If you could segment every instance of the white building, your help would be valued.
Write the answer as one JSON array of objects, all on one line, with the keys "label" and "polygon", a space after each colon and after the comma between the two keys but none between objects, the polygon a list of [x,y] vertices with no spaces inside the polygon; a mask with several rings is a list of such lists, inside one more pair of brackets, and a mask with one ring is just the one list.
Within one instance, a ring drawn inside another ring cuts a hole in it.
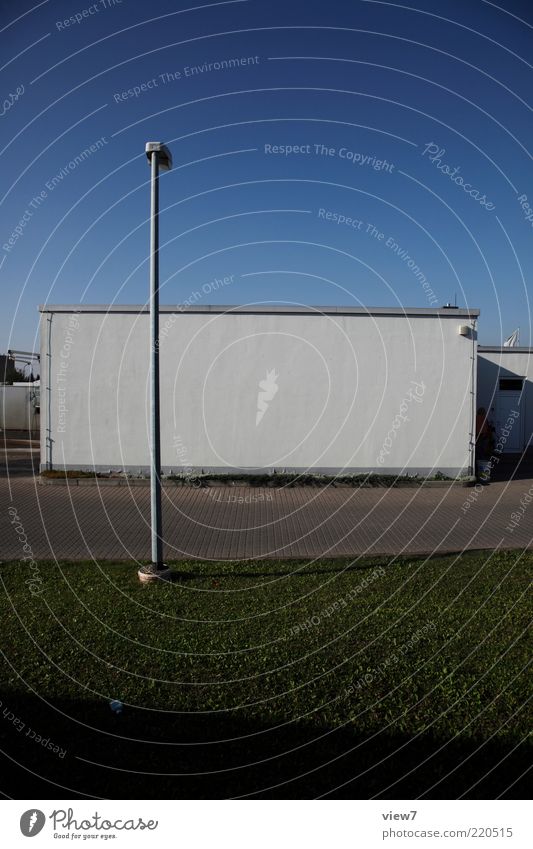
[{"label": "white building", "polygon": [[[281,471],[340,473],[364,472],[432,475],[439,471],[450,476],[472,473],[476,402],[477,310],[259,306],[164,306],[160,318],[161,402],[161,453],[163,473]],[[41,468],[147,471],[149,464],[149,313],[145,306],[41,306]]]},{"label": "white building", "polygon": [[39,414],[40,408],[40,381],[14,383],[10,385],[0,385],[0,431],[18,431],[26,433],[38,433],[40,429],[40,418]]},{"label": "white building", "polygon": [[[533,348],[523,347],[478,346],[478,406],[482,406],[487,412],[488,418],[494,425],[498,440],[503,431],[510,431],[504,434],[502,453],[518,453],[531,446],[533,430]],[[512,422],[512,427],[506,427],[507,422]]]}]

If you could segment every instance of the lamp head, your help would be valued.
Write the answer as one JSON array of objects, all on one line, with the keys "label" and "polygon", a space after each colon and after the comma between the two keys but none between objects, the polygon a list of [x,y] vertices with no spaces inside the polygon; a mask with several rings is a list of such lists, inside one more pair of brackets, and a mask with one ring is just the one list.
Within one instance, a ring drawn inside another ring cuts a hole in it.
[{"label": "lamp head", "polygon": [[158,152],[158,162],[159,170],[168,171],[172,169],[172,156],[170,151],[166,145],[160,142],[146,142],[145,149],[149,164],[151,163],[151,157],[154,152]]}]

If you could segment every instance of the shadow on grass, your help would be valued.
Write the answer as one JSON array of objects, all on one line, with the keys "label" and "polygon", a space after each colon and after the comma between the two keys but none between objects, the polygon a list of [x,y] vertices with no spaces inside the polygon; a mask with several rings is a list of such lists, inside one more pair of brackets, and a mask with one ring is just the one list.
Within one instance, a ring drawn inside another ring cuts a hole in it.
[{"label": "shadow on grass", "polygon": [[[221,571],[214,569],[218,565],[222,565],[221,561],[183,561],[176,562],[169,559],[167,563],[172,569],[170,581],[174,583],[208,577],[214,579],[234,577],[266,579],[275,578],[302,578],[326,576],[337,576],[365,572],[370,574],[380,567],[391,569],[408,565],[418,568],[427,564],[432,565],[434,560],[445,561],[456,561],[459,555],[464,555],[464,550],[439,552],[431,556],[421,554],[403,555],[367,555],[351,557],[336,557],[329,560],[321,558],[289,558],[277,560],[269,558],[240,561],[227,561],[226,568]],[[472,557],[478,555],[486,561],[487,549],[471,549],[467,554]],[[208,567],[207,571],[198,572],[198,563]],[[234,562],[239,566],[238,570],[231,567]],[[146,565],[150,561],[143,561]],[[263,563],[265,568],[261,569]]]},{"label": "shadow on grass", "polygon": [[3,795],[16,799],[107,798],[117,799],[170,798],[314,798],[327,794],[329,798],[393,799],[438,798],[524,798],[525,773],[531,761],[526,745],[513,746],[491,741],[439,740],[428,734],[414,740],[402,734],[379,733],[371,739],[358,733],[356,726],[337,730],[297,722],[275,730],[255,723],[238,712],[191,716],[125,707],[122,715],[114,715],[107,702],[57,700],[52,708],[35,696],[11,692],[2,694],[0,737]]},{"label": "shadow on grass", "polygon": [[[197,562],[190,560],[190,569],[184,568],[183,560],[177,567],[169,562],[172,569],[171,582],[178,583],[188,580],[196,580],[200,577],[207,576],[214,579],[231,577],[254,578],[307,578],[313,576],[331,575],[331,576],[348,574],[358,572],[368,572],[380,566],[387,567],[393,558],[382,557],[373,562],[366,558],[358,564],[356,558],[346,559],[345,563],[340,559],[334,564],[321,566],[319,561],[311,561],[312,568],[309,568],[309,557],[300,560],[294,559],[279,561],[280,569],[270,568],[259,571],[261,560],[245,561],[238,561],[239,569],[232,569],[230,560],[227,569],[220,571],[211,568],[216,564],[210,564],[209,572],[198,573]],[[395,559],[394,565],[408,562],[407,557],[404,561]],[[276,566],[276,561],[268,560],[268,564],[271,568]]]}]

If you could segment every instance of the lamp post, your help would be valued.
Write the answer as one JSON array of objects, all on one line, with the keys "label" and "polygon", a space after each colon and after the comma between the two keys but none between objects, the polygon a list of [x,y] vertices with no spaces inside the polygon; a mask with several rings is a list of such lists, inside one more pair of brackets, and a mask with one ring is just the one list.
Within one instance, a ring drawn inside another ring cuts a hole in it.
[{"label": "lamp post", "polygon": [[141,582],[148,582],[170,577],[170,571],[163,562],[161,487],[160,430],[160,391],[159,368],[159,171],[169,171],[172,166],[172,156],[167,147],[159,142],[147,142],[145,150],[151,170],[150,256],[150,478],[151,500],[151,548],[152,562],[147,566],[142,566],[137,573]]}]

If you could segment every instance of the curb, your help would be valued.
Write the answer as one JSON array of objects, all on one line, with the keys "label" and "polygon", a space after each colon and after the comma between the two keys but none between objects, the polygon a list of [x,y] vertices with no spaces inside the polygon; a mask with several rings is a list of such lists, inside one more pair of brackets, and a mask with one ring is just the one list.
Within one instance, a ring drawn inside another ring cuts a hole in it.
[{"label": "curb", "polygon": [[[413,489],[432,488],[466,487],[475,485],[476,477],[455,480],[431,480],[416,482],[402,482],[392,486],[365,486],[361,487],[340,481],[320,484],[302,484],[290,485],[266,481],[262,484],[252,484],[248,481],[244,481],[229,479],[225,481],[215,480],[211,481],[207,480],[199,487],[177,480],[168,480],[162,479],[162,486],[166,488],[206,489],[219,488],[238,488],[265,489],[269,488],[288,489],[325,489],[330,487],[338,489],[375,489],[386,488],[391,489],[408,488]],[[47,486],[88,487],[92,486],[103,487],[150,487],[150,479],[135,479],[80,477],[47,478],[37,475],[37,481],[39,485]]]}]

